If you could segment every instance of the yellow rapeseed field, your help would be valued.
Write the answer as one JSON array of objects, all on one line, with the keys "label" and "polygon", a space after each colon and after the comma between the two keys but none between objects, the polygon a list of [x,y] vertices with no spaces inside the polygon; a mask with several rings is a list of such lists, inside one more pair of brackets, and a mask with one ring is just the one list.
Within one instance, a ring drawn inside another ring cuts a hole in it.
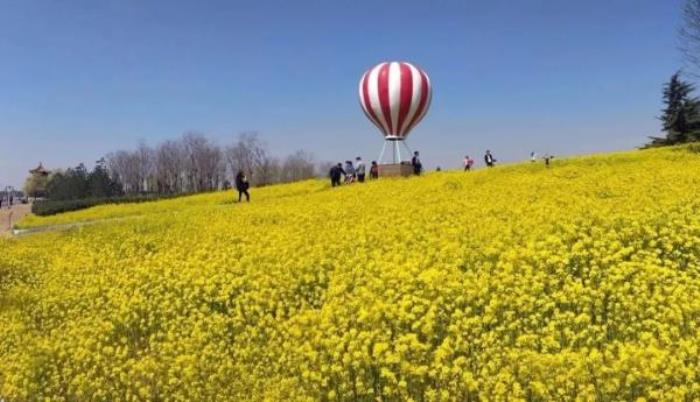
[{"label": "yellow rapeseed field", "polygon": [[0,240],[0,398],[9,401],[40,400],[164,400],[187,401],[252,400],[412,400],[417,401],[532,400],[700,400],[700,155],[684,147],[557,160],[551,168],[529,163],[475,171],[434,173],[418,178],[387,180],[332,189],[326,180],[252,189],[252,204],[236,204],[230,191],[151,203],[100,207],[46,218],[27,217],[23,228],[81,222],[87,225]]}]

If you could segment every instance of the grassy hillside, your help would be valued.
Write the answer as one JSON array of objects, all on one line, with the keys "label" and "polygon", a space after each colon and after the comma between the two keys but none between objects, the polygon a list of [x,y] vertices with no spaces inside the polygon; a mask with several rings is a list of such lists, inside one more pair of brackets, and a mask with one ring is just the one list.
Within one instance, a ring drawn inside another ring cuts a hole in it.
[{"label": "grassy hillside", "polygon": [[232,193],[216,193],[144,204],[105,206],[44,218],[29,217],[20,225],[27,228],[80,222],[90,224],[0,241],[0,396],[12,401],[47,397],[104,400],[407,400],[571,400],[700,399],[700,155],[683,147],[557,160],[551,168],[529,163],[476,171],[433,173],[421,178],[387,180],[333,189],[323,180],[252,190],[252,204],[232,203]]}]

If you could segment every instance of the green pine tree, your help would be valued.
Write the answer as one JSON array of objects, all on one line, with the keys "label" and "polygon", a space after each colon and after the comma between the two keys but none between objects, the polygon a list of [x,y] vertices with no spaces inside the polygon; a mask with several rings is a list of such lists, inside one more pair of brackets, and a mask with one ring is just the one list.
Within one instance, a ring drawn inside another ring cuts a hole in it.
[{"label": "green pine tree", "polygon": [[663,101],[665,106],[659,118],[662,122],[663,131],[667,134],[665,138],[653,137],[651,145],[671,145],[698,140],[700,131],[700,122],[698,118],[698,113],[699,101],[691,95],[696,88],[691,84],[683,80],[680,75],[680,72],[676,72],[664,87],[663,92]]}]

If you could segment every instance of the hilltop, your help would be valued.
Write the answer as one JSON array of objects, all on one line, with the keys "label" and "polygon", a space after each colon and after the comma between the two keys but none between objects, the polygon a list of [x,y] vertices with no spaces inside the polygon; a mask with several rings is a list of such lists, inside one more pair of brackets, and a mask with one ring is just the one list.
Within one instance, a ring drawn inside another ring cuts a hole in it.
[{"label": "hilltop", "polygon": [[0,396],[13,400],[61,396],[67,399],[292,400],[344,399],[433,400],[554,400],[700,398],[700,365],[698,359],[700,315],[700,156],[692,146],[577,157],[555,161],[550,168],[530,162],[468,172],[442,172],[406,179],[382,180],[332,189],[327,181],[313,181],[251,189],[252,203],[234,203],[232,192],[220,192],[132,205],[107,205],[49,217],[26,217],[19,227],[60,229],[0,241]]}]

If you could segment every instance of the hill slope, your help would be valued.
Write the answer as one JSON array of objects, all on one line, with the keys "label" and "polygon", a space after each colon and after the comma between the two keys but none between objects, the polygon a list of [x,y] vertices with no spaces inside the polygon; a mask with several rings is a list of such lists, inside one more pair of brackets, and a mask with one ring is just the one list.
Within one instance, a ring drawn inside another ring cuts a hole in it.
[{"label": "hill slope", "polygon": [[388,180],[333,189],[320,180],[252,190],[252,204],[231,203],[232,193],[217,193],[137,205],[103,206],[59,216],[24,220],[25,227],[92,221],[91,225],[0,241],[0,396],[12,401],[50,396],[72,399],[120,400],[124,399],[233,400],[373,399],[455,400],[520,398],[534,400],[700,398],[700,369],[698,358],[700,315],[700,154],[679,148],[557,160],[550,169],[530,163],[469,172],[444,172],[411,179]]}]

